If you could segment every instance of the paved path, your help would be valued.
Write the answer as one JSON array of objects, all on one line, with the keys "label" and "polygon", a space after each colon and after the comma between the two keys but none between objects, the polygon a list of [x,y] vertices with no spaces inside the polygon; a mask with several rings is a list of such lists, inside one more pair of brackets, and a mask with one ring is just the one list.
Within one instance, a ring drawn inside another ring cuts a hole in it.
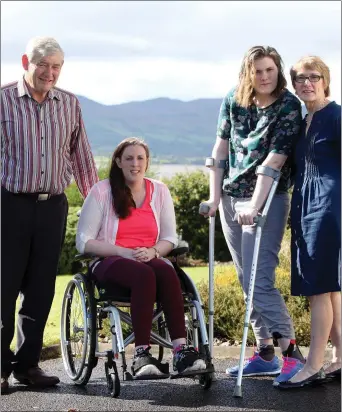
[{"label": "paved path", "polygon": [[259,412],[263,411],[300,412],[341,412],[341,388],[340,383],[334,382],[314,388],[288,392],[282,392],[272,387],[272,378],[249,378],[243,380],[243,399],[232,398],[235,380],[227,378],[224,372],[227,365],[236,364],[236,359],[215,359],[215,364],[217,380],[208,391],[203,390],[198,383],[188,379],[130,382],[122,382],[120,398],[114,399],[108,396],[104,371],[103,360],[99,360],[98,366],[94,369],[89,384],[84,388],[75,386],[69,379],[65,373],[61,359],[45,361],[40,365],[47,371],[57,374],[61,379],[61,383],[56,387],[41,391],[26,388],[20,385],[11,388],[10,394],[1,397],[1,411],[66,411],[73,409],[80,411],[232,411],[248,411]]}]

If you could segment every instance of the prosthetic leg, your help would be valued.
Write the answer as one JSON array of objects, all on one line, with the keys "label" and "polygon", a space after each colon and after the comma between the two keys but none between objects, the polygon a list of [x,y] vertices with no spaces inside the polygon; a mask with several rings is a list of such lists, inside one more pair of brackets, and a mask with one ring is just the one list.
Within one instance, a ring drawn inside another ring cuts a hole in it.
[{"label": "prosthetic leg", "polygon": [[258,259],[262,232],[272,200],[276,191],[281,174],[279,171],[267,166],[259,166],[256,171],[256,175],[262,174],[270,177],[274,179],[267,199],[261,215],[255,218],[255,222],[257,225],[251,272],[245,313],[243,337],[240,355],[238,375],[234,391],[234,397],[242,398],[242,378],[245,354],[251,310],[252,305],[255,281],[257,270]]}]

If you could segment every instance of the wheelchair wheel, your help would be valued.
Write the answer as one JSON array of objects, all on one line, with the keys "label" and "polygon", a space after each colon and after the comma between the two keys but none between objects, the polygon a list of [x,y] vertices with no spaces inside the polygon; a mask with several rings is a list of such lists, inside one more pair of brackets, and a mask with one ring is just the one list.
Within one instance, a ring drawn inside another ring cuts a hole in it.
[{"label": "wheelchair wheel", "polygon": [[61,328],[61,348],[63,361],[65,369],[69,377],[78,385],[86,385],[96,364],[95,352],[97,335],[96,330],[96,305],[93,293],[93,288],[90,281],[82,274],[77,274],[68,284],[64,295],[62,305]]}]

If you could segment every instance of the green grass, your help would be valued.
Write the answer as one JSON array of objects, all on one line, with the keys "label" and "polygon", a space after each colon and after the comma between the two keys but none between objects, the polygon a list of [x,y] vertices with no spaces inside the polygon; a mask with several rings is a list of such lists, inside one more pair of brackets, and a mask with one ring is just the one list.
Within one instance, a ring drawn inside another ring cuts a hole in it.
[{"label": "green grass", "polygon": [[[44,334],[44,346],[49,346],[53,344],[59,343],[60,335],[60,324],[61,306],[64,293],[67,284],[72,277],[72,275],[63,275],[57,277],[56,285],[55,290],[55,294],[52,306],[46,326]],[[11,348],[14,349],[16,342],[16,336],[12,343]],[[19,306],[19,298],[17,304],[17,308],[16,313],[18,312]]]},{"label": "green grass", "polygon": [[208,267],[185,267],[187,268],[183,268],[183,269],[191,278],[195,283],[199,283],[201,280],[205,280],[208,279],[209,274],[208,269]]},{"label": "green grass", "polygon": [[[59,275],[56,282],[55,293],[54,299],[48,320],[46,326],[44,336],[44,346],[49,346],[53,344],[59,343],[60,335],[60,326],[61,306],[64,293],[67,284],[72,277],[72,275]],[[185,272],[192,278],[195,283],[198,283],[202,280],[208,280],[208,267],[190,267],[184,268]],[[16,342],[16,338],[14,338],[11,346],[14,350]],[[17,313],[19,306],[19,299],[17,305]]]}]

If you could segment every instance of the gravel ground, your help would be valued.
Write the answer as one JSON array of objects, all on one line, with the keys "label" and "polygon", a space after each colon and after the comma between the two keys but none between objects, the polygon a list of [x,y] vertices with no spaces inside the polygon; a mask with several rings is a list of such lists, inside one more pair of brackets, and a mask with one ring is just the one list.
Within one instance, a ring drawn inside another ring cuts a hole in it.
[{"label": "gravel ground", "polygon": [[313,388],[309,388],[287,392],[278,390],[272,387],[272,378],[244,378],[243,383],[243,399],[237,399],[232,396],[234,388],[235,380],[228,378],[225,374],[225,368],[236,364],[238,360],[231,358],[214,360],[217,379],[209,390],[205,390],[195,381],[191,379],[163,380],[132,382],[122,382],[120,398],[114,399],[110,397],[107,391],[103,360],[99,360],[98,366],[94,369],[88,385],[84,388],[76,386],[65,373],[61,358],[42,362],[41,367],[49,373],[57,374],[62,381],[57,387],[39,391],[35,389],[29,389],[22,385],[11,386],[10,394],[1,396],[1,411],[8,411],[115,411],[261,411],[274,411],[289,412],[296,411],[324,412],[341,411],[341,387],[339,382],[333,382]]}]

